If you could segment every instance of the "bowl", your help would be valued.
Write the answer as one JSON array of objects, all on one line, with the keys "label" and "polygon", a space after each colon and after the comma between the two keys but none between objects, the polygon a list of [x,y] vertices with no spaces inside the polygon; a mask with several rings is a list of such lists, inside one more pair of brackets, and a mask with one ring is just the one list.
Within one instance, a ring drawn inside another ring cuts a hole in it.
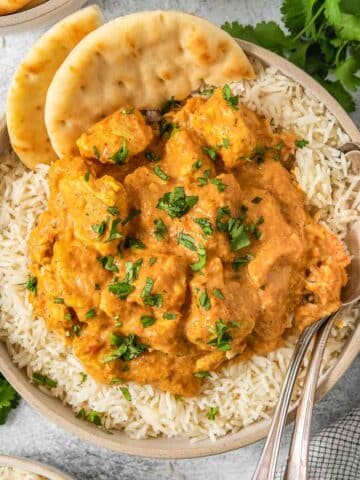
[{"label": "bowl", "polygon": [[[188,439],[180,438],[154,438],[143,440],[135,440],[128,437],[122,432],[115,432],[111,435],[91,424],[76,418],[71,408],[62,404],[60,400],[46,395],[30,382],[24,371],[19,369],[12,361],[5,345],[0,343],[0,369],[5,376],[27,402],[49,420],[71,433],[91,443],[122,453],[155,458],[191,458],[212,455],[230,451],[255,442],[265,437],[270,425],[270,420],[263,420],[248,426],[236,433],[232,433],[220,438],[215,442],[208,440],[191,443]],[[351,119],[333,97],[308,75],[288,61],[269,51],[245,41],[238,41],[245,52],[267,64],[276,67],[283,73],[296,81],[326,105],[329,111],[337,118],[338,122],[354,143],[360,143],[360,133]],[[337,360],[335,366],[319,379],[316,395],[317,400],[321,399],[336,383],[348,368],[360,351],[360,322],[358,322]],[[4,146],[8,141],[5,120],[0,128],[0,145]],[[293,421],[296,410],[296,406],[290,410],[287,421]]]},{"label": "bowl", "polygon": [[43,476],[47,480],[72,480],[72,478],[56,469],[50,466],[37,462],[27,459],[16,457],[4,456],[0,455],[0,467],[9,467],[21,470],[27,473],[35,474]]},{"label": "bowl", "polygon": [[2,16],[0,16],[0,35],[18,32],[36,28],[56,21],[78,9],[84,4],[86,3],[86,0],[43,0],[45,2],[28,9]]}]

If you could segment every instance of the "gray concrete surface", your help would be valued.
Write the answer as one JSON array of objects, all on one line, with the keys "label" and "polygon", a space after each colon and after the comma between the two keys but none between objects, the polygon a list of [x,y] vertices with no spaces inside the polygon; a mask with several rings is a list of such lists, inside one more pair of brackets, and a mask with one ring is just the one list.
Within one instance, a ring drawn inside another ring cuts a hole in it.
[{"label": "gray concrete surface", "polygon": [[[146,459],[117,454],[95,447],[68,434],[42,418],[28,405],[22,400],[20,407],[12,413],[6,425],[0,428],[0,454],[22,456],[46,462],[63,470],[78,480],[186,480],[246,480],[250,479],[261,450],[262,442],[250,446],[237,451],[208,458],[189,460],[165,461]],[[107,18],[131,12],[157,8],[170,9],[179,9],[199,14],[218,24],[227,20],[240,19],[245,23],[255,23],[260,20],[279,19],[279,0],[230,0],[226,1],[206,0],[195,1],[189,0],[148,1],[144,0],[99,0],[91,3],[98,3],[102,8]],[[314,434],[344,415],[354,407],[359,405],[360,359],[357,359],[335,388],[315,407],[313,426]],[[8,35],[3,40],[3,46],[0,50],[0,111],[4,109],[7,86],[17,64],[31,45],[41,34],[44,29],[20,34]],[[281,452],[280,461],[284,461],[289,440],[290,428],[287,428]],[[360,95],[357,99],[358,110],[352,117],[360,125]]]}]

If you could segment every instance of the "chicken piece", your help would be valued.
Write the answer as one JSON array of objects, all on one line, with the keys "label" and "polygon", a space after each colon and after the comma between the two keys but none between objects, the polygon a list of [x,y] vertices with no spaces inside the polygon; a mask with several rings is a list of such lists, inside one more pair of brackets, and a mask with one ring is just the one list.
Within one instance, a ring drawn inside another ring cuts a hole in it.
[{"label": "chicken piece", "polygon": [[52,256],[52,250],[55,239],[58,232],[57,223],[54,219],[52,214],[48,211],[44,211],[39,217],[35,228],[31,232],[28,242],[28,245],[31,262],[35,264],[42,265],[50,263]]},{"label": "chicken piece", "polygon": [[91,176],[88,180],[82,176],[73,179],[65,177],[59,183],[59,191],[71,219],[75,237],[96,250],[102,255],[116,255],[119,241],[125,238],[127,226],[123,226],[122,222],[127,216],[129,212],[128,205],[127,194],[123,186],[112,177],[106,175],[97,179]]},{"label": "chicken piece", "polygon": [[156,255],[157,259],[155,264],[151,265],[147,262],[144,262],[144,266],[139,270],[138,278],[134,280],[133,284],[135,288],[126,299],[130,302],[134,302],[139,305],[151,307],[154,314],[162,315],[166,313],[176,313],[180,312],[185,301],[187,274],[185,260],[169,253],[168,255]]},{"label": "chicken piece", "polygon": [[[114,384],[129,380],[142,384],[151,384],[165,391],[186,396],[191,396],[199,393],[201,381],[193,375],[193,362],[189,362],[189,357],[172,356],[156,351],[149,352],[146,345],[144,350],[139,350],[135,357],[127,361],[121,358],[110,360],[116,348],[111,342],[113,330],[106,321],[90,323],[81,333],[79,337],[75,337],[73,342],[74,352],[82,362],[87,372],[94,378],[102,383],[110,383]],[[135,341],[136,345],[143,345],[137,337]]]},{"label": "chicken piece", "polygon": [[243,158],[251,155],[256,146],[263,143],[267,128],[264,122],[253,112],[247,108],[241,105],[235,106],[229,106],[223,96],[223,91],[218,88],[208,101],[199,107],[192,116],[190,120],[191,126],[204,141],[208,146],[217,150],[227,168],[233,168],[244,162]]},{"label": "chicken piece", "polygon": [[80,319],[84,321],[86,311],[95,307],[100,304],[100,287],[111,279],[111,273],[103,268],[102,264],[98,260],[97,252],[75,240],[70,243],[66,241],[57,241],[54,245],[52,265],[56,274],[57,292],[56,296],[64,298],[65,305],[69,306],[78,311],[84,311],[84,316]]},{"label": "chicken piece", "polygon": [[146,124],[145,119],[141,113],[133,108],[129,107],[124,107],[105,118],[91,127],[84,133],[80,137],[76,142],[81,155],[86,158],[96,159],[102,163],[113,163],[120,164],[124,163],[133,156],[145,150],[153,139],[153,133],[151,127]]},{"label": "chicken piece", "polygon": [[309,247],[307,268],[304,288],[305,292],[302,305],[296,310],[295,321],[296,328],[301,331],[316,320],[329,314],[337,309],[340,305],[340,296],[342,287],[346,285],[348,279],[345,268],[350,264],[350,259],[339,239],[321,225],[313,223],[306,226],[306,236]]},{"label": "chicken piece", "polygon": [[190,97],[181,109],[171,111],[165,115],[166,120],[171,122],[181,127],[186,129],[190,128],[191,123],[191,119],[193,115],[197,108],[204,104],[207,98],[198,96],[199,97]]},{"label": "chicken piece", "polygon": [[[196,275],[190,283],[192,293],[191,297],[190,312],[185,325],[185,334],[189,341],[195,344],[199,349],[203,350],[228,352],[232,356],[243,351],[246,337],[253,329],[260,310],[260,304],[257,291],[245,275],[238,281],[231,280],[232,272],[226,272],[219,258],[215,258],[206,266],[205,275]],[[219,359],[216,355],[212,360],[216,363],[208,367],[215,368],[218,363]]]},{"label": "chicken piece", "polygon": [[165,152],[165,156],[159,164],[166,174],[173,178],[180,179],[184,177],[188,177],[194,180],[201,175],[199,172],[206,171],[210,172],[210,176],[214,176],[215,172],[214,165],[207,155],[203,152],[199,143],[194,137],[194,134],[187,130],[179,130],[170,137],[166,145]]}]

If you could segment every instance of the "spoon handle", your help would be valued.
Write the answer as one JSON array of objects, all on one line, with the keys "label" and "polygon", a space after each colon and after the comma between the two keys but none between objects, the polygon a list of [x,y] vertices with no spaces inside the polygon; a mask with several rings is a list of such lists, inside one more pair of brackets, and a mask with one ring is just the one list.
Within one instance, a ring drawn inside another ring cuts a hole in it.
[{"label": "spoon handle", "polygon": [[269,431],[261,456],[252,480],[274,480],[276,466],[282,434],[286,421],[289,406],[296,378],[306,351],[314,335],[323,324],[327,321],[329,317],[324,318],[306,328],[302,333],[295,346],[294,350],[280,394],[278,402]]},{"label": "spoon handle", "polygon": [[306,376],[299,405],[297,409],[297,413],[291,442],[290,451],[285,474],[284,480],[307,480],[307,476],[308,454],[311,428],[312,414],[314,405],[316,388],[318,381],[321,363],[328,337],[333,326],[337,313],[330,315],[327,321],[319,331],[316,336],[311,358],[306,374]]}]

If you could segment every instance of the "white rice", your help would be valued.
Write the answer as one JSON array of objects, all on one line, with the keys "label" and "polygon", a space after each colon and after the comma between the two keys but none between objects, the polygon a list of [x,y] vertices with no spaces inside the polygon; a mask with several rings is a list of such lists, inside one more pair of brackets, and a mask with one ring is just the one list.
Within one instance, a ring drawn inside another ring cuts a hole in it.
[{"label": "white rice", "polygon": [[[245,362],[227,366],[207,380],[199,397],[187,399],[176,399],[174,395],[161,392],[150,386],[128,385],[132,401],[126,401],[118,387],[99,385],[90,377],[80,385],[83,368],[69,348],[65,347],[60,339],[48,332],[43,320],[32,317],[32,308],[22,287],[17,286],[26,281],[28,276],[27,239],[38,215],[46,206],[48,190],[46,178],[48,167],[40,166],[36,172],[28,172],[12,154],[0,162],[1,185],[0,236],[0,301],[2,308],[0,319],[0,338],[6,341],[13,360],[20,368],[25,367],[30,378],[33,371],[40,371],[58,381],[58,386],[50,392],[72,407],[75,412],[83,408],[96,411],[103,415],[103,423],[106,428],[122,429],[133,438],[184,436],[193,440],[218,437],[238,430],[251,423],[268,417],[276,403],[281,385],[291,356],[294,339],[289,339],[285,347],[264,356],[255,356]],[[309,142],[307,147],[297,151],[294,175],[307,195],[309,204],[319,209],[321,219],[343,239],[348,225],[359,217],[360,202],[359,177],[351,169],[344,156],[335,148],[349,140],[323,104],[307,93],[296,83],[272,68],[265,68],[256,61],[257,80],[238,82],[232,86],[241,96],[241,101],[259,113],[271,118],[272,124],[290,129]],[[333,367],[360,311],[355,308],[344,316],[343,322],[333,332],[327,346],[323,370]],[[213,421],[206,416],[211,407],[219,407],[219,413]],[[304,375],[303,369],[294,398],[298,396],[300,384]]]},{"label": "white rice", "polygon": [[46,480],[46,478],[42,476],[33,473],[25,472],[24,470],[12,468],[10,467],[4,467],[0,466],[0,480]]}]

